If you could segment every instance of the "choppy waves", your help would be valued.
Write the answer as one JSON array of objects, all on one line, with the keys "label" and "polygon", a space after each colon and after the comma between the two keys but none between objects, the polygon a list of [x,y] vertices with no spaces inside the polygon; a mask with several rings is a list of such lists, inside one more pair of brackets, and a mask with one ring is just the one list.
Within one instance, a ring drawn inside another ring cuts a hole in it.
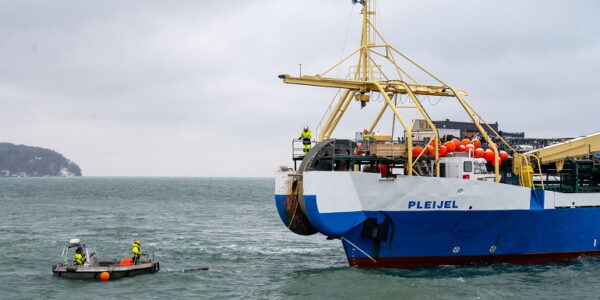
[{"label": "choppy waves", "polygon": [[[481,266],[449,266],[408,270],[369,270],[349,268],[340,241],[326,239],[322,235],[298,236],[288,231],[279,219],[274,204],[273,179],[161,178],[7,178],[0,181],[0,298],[7,299],[47,298],[52,299],[74,298],[97,299],[134,297],[147,299],[246,298],[344,298],[457,299],[596,298],[600,291],[598,284],[600,260],[586,257],[567,263],[527,266],[505,265]],[[161,272],[108,282],[65,280],[51,275],[51,266],[59,262],[61,248],[71,237],[78,237],[96,248],[101,258],[123,258],[129,256],[132,240],[141,239],[143,249],[153,249],[155,257],[161,264]]]}]

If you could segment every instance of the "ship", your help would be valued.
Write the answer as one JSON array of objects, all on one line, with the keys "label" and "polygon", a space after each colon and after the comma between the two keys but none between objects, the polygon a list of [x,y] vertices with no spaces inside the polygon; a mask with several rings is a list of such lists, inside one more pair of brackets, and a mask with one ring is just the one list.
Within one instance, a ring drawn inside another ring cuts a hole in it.
[{"label": "ship", "polygon": [[[364,268],[404,268],[493,263],[532,264],[571,260],[581,255],[600,255],[600,158],[600,132],[525,151],[516,149],[502,138],[465,99],[468,93],[445,82],[388,43],[375,25],[374,0],[354,0],[353,4],[361,6],[362,29],[360,47],[320,74],[295,76],[284,74],[277,76],[285,83],[329,88],[337,91],[323,119],[316,128],[310,150],[305,152],[292,141],[294,167],[280,166],[275,176],[275,202],[279,216],[288,229],[299,235],[323,234],[328,239],[341,241],[350,266]],[[457,102],[478,131],[476,140],[442,135],[430,117],[422,99],[428,96],[437,96]],[[365,120],[364,130],[347,139],[331,138],[337,126],[352,101],[361,105],[382,105],[374,120]],[[372,133],[378,128],[382,115],[387,112],[393,114],[391,133]],[[350,62],[351,66],[343,79],[331,75],[336,68]],[[419,71],[422,80],[408,73],[408,69]],[[394,127],[403,135],[395,138]],[[401,97],[409,101],[398,104]]]}]

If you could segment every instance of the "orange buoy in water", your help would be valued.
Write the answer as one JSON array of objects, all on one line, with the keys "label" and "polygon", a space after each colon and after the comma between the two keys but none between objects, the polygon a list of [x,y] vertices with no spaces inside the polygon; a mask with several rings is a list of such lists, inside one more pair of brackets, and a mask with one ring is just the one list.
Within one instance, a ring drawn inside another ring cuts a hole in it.
[{"label": "orange buoy in water", "polygon": [[483,156],[486,161],[490,162],[494,160],[494,151],[490,149],[486,149]]},{"label": "orange buoy in water", "polygon": [[482,148],[478,147],[477,149],[476,147],[474,154],[475,152],[475,157],[477,158],[481,158],[483,157],[485,152]]},{"label": "orange buoy in water", "polygon": [[508,156],[507,152],[503,151],[501,151],[500,150],[499,155],[500,160],[504,161],[504,160],[508,159]]},{"label": "orange buoy in water", "polygon": [[449,142],[444,143],[444,145],[447,149],[447,152],[454,152],[456,150],[456,146],[455,145],[452,141],[447,141]]},{"label": "orange buoy in water", "polygon": [[460,152],[465,152],[466,148],[464,144],[463,146],[462,144],[458,146],[457,151]]},{"label": "orange buoy in water", "polygon": [[443,145],[439,147],[439,156],[441,157],[445,157],[448,151],[447,152],[447,147]]},{"label": "orange buoy in water", "polygon": [[473,139],[472,144],[473,142],[473,144],[476,149],[481,147],[481,141],[478,139]]},{"label": "orange buoy in water", "polygon": [[413,146],[412,152],[412,156],[415,157],[419,156],[419,155],[423,150],[423,148],[419,146],[415,146],[414,148]]},{"label": "orange buoy in water", "polygon": [[123,259],[120,263],[120,266],[129,266],[134,265],[132,258],[127,258]]},{"label": "orange buoy in water", "polygon": [[102,272],[100,275],[100,280],[103,281],[108,281],[110,277],[110,274],[107,272]]},{"label": "orange buoy in water", "polygon": [[465,146],[471,143],[471,142],[470,140],[465,138],[465,140],[464,138],[461,142],[461,144]]}]

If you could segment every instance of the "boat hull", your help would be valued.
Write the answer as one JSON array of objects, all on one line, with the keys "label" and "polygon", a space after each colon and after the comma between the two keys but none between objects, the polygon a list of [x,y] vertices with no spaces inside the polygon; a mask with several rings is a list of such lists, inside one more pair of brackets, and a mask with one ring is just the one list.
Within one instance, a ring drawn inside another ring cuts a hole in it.
[{"label": "boat hull", "polygon": [[[393,180],[382,180],[379,175],[359,172],[322,172],[312,171],[303,173],[304,209],[307,218],[317,231],[332,238],[341,240],[351,266],[370,268],[390,267],[395,268],[405,268],[444,265],[482,263],[514,263],[518,264],[541,263],[572,259],[580,255],[600,255],[600,194],[564,194],[545,191],[534,191],[527,188],[491,182],[445,178],[424,178],[401,176]],[[284,200],[284,194],[276,194],[276,204],[280,207]],[[276,191],[285,191],[284,187],[278,187]]]},{"label": "boat hull", "polygon": [[452,256],[430,257],[385,257],[379,258],[374,261],[368,258],[348,258],[349,265],[353,267],[366,268],[402,268],[404,269],[422,267],[432,267],[446,265],[467,265],[490,264],[497,264],[501,263],[525,265],[530,264],[541,264],[555,262],[563,262],[573,260],[579,257],[600,255],[600,251],[577,251],[575,252],[540,253],[530,254],[513,254],[486,256]]},{"label": "boat hull", "polygon": [[385,240],[373,238],[372,231],[365,230],[364,223],[357,226],[343,236],[342,241],[350,266],[373,268],[385,267],[404,268],[443,265],[482,263],[508,263],[525,264],[567,260],[582,255],[600,255],[600,208],[579,208],[577,209],[559,209],[540,211],[507,210],[500,211],[456,212],[385,212],[385,217],[381,216],[382,212],[366,212],[367,216],[377,224],[383,224],[388,217],[391,222]]},{"label": "boat hull", "polygon": [[83,266],[61,265],[53,266],[52,270],[54,275],[61,277],[75,279],[99,279],[101,273],[108,272],[110,276],[110,280],[133,276],[158,272],[160,270],[160,266],[158,262],[148,262],[146,263],[141,263],[137,265],[129,266],[109,265],[111,266]]}]

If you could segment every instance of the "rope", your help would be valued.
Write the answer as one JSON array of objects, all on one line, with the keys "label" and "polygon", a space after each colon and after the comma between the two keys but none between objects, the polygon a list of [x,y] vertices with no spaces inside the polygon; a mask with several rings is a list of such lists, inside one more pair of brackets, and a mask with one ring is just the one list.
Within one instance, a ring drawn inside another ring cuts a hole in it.
[{"label": "rope", "polygon": [[441,102],[442,98],[442,96],[441,96],[436,100],[438,101],[433,100],[432,101],[428,95],[427,98],[427,99],[430,105],[435,106]]},{"label": "rope", "polygon": [[[345,35],[343,44],[342,51],[340,57],[340,59],[343,58],[343,57],[347,43],[348,38],[351,24],[352,22],[353,13],[354,9],[354,5],[352,5],[351,11],[349,16],[349,20],[348,21]],[[339,75],[341,68],[341,64],[337,69],[337,73],[336,77],[339,77]]]},{"label": "rope", "polygon": [[348,240],[348,239],[343,236],[340,238],[345,241],[354,247],[369,258],[371,260],[376,263],[378,262],[372,257],[364,251],[359,247],[353,243]]},{"label": "rope", "polygon": [[298,200],[294,209],[294,212],[290,220],[290,222],[287,228],[288,229],[282,236],[275,246],[275,250],[268,255],[259,262],[253,265],[244,268],[238,269],[213,268],[198,268],[193,270],[212,271],[218,272],[235,273],[240,273],[252,270],[262,265],[268,261],[273,255],[279,251],[281,247],[281,243],[284,241],[286,236],[290,230],[292,224],[297,211],[298,206],[300,202]]}]

